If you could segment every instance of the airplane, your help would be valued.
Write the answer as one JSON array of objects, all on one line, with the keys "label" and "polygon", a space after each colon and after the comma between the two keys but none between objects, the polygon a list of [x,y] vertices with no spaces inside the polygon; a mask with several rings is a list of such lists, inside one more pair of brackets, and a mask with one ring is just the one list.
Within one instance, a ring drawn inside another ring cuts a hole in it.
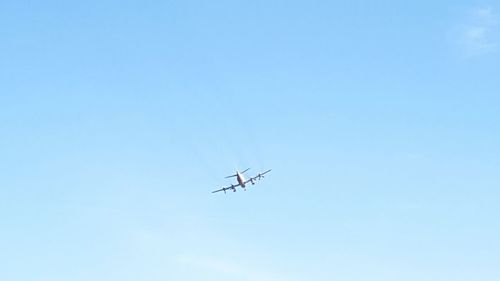
[{"label": "airplane", "polygon": [[236,192],[236,187],[241,186],[246,192],[246,184],[250,182],[253,186],[254,185],[256,180],[259,180],[263,178],[265,174],[271,171],[271,169],[268,170],[264,172],[260,173],[255,176],[250,178],[247,180],[244,178],[243,173],[244,173],[250,169],[251,168],[249,168],[241,172],[237,171],[236,170],[236,174],[225,177],[226,178],[236,177],[238,183],[236,184],[231,184],[231,186],[221,188],[221,189],[212,192],[212,193],[216,193],[222,191],[224,191],[225,194],[227,190],[233,190],[231,191]]}]

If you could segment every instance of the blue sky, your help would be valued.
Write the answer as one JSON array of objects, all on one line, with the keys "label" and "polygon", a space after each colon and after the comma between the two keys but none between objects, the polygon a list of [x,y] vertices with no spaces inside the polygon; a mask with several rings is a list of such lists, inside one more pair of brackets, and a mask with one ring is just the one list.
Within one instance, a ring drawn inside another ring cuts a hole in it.
[{"label": "blue sky", "polygon": [[[241,280],[245,281],[356,280],[500,280],[500,206],[500,112],[500,6],[494,1],[376,1],[79,1],[0,1],[0,279],[6,281],[43,280]],[[231,182],[223,177],[251,166],[250,174],[272,167],[271,175],[247,191],[214,195],[209,192]]]}]

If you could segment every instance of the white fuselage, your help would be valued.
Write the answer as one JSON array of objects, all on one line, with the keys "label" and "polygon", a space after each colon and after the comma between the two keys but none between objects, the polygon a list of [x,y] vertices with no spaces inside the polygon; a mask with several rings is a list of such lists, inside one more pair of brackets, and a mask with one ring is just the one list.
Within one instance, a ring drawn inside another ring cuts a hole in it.
[{"label": "white fuselage", "polygon": [[239,172],[237,172],[237,180],[240,186],[244,188],[245,186],[245,179],[243,175]]}]

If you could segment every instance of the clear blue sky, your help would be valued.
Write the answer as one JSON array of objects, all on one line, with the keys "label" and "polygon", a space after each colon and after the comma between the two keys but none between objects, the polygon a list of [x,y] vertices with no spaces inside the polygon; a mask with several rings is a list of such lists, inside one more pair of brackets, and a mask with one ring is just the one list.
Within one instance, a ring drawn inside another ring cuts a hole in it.
[{"label": "clear blue sky", "polygon": [[[0,2],[0,275],[2,281],[40,281],[225,280],[261,281],[336,280],[349,281],[500,280],[500,6],[497,1],[84,1],[4,1]],[[251,166],[250,174],[272,167],[271,175],[248,190],[225,195],[209,193],[231,182],[223,177]]]}]

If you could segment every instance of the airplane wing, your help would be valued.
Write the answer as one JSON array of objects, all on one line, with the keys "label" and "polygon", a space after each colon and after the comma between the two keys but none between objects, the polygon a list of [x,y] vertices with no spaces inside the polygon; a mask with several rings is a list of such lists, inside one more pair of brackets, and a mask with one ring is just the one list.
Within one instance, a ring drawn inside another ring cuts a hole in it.
[{"label": "airplane wing", "polygon": [[261,173],[258,175],[256,176],[261,176],[261,177],[265,174],[271,171],[271,169],[270,169],[266,171],[262,173]]},{"label": "airplane wing", "polygon": [[271,169],[268,170],[262,173],[257,174],[256,176],[252,177],[245,181],[245,184],[249,182],[251,182],[253,185],[255,180],[259,180],[264,177],[265,174],[271,171]]},{"label": "airplane wing", "polygon": [[[266,171],[258,174],[256,176],[252,177],[245,181],[243,185],[250,182],[255,185],[255,181],[264,178],[264,175],[270,172],[272,170],[270,169]],[[227,190],[231,190],[234,192],[236,192],[236,187],[240,186],[240,184],[232,184],[231,186],[225,187],[222,188],[214,191],[211,193],[215,193],[223,191],[224,191],[225,194]],[[249,169],[246,170],[241,173],[248,171]],[[232,175],[235,176],[237,175]],[[228,176],[231,177],[233,176]]]},{"label": "airplane wing", "polygon": [[233,185],[226,187],[224,187],[218,190],[212,192],[212,193],[216,193],[222,191],[224,191],[226,193],[227,190],[233,190],[231,191],[236,192],[236,187],[240,185],[238,184],[234,185]]}]

